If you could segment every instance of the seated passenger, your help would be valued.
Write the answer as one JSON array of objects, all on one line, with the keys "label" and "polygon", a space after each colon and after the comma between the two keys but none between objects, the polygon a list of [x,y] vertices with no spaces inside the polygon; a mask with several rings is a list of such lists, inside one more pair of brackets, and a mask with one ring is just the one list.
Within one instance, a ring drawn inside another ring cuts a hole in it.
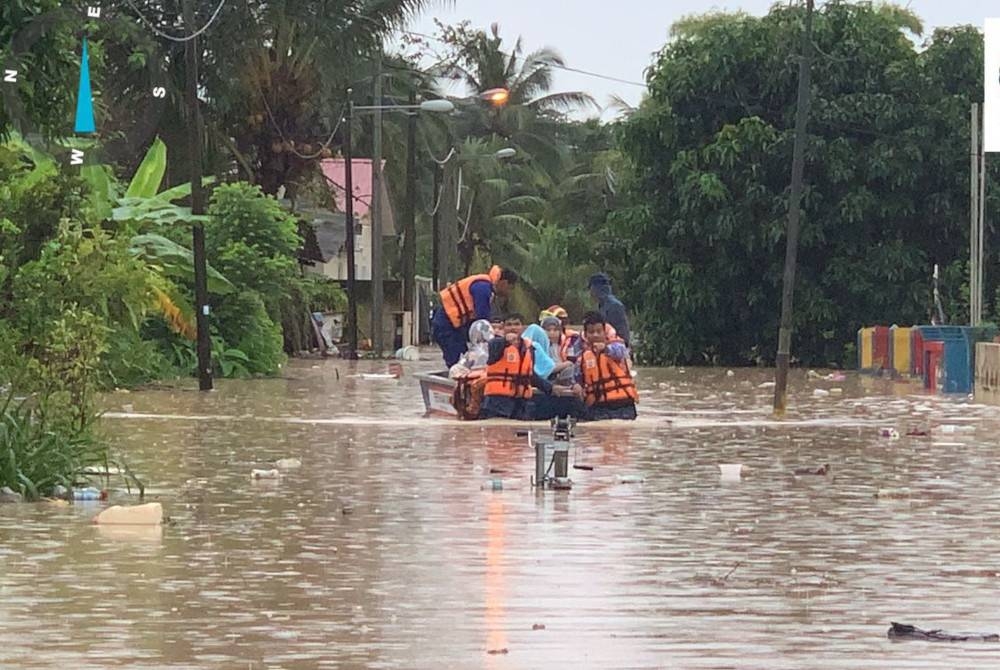
[{"label": "seated passenger", "polygon": [[598,312],[590,312],[584,316],[584,337],[585,347],[581,355],[577,378],[587,406],[589,420],[621,419],[633,420],[637,417],[636,407],[638,395],[627,361],[627,348],[621,340],[608,341],[605,321]]},{"label": "seated passenger", "polygon": [[459,362],[450,369],[449,376],[457,381],[452,396],[452,404],[461,420],[473,420],[478,419],[485,390],[488,343],[493,338],[493,329],[488,320],[477,320],[470,325],[468,351],[463,355]]},{"label": "seated passenger", "polygon": [[493,328],[488,320],[477,320],[469,326],[469,341],[467,347],[467,351],[449,371],[449,375],[453,380],[469,376],[471,372],[485,369],[488,356],[488,342],[493,336]]},{"label": "seated passenger", "polygon": [[[544,350],[540,351],[535,342],[524,336],[523,317],[519,314],[511,314],[504,320],[504,334],[493,338],[489,343],[484,396],[480,411],[480,418],[510,418],[519,419],[530,418],[528,402],[534,395],[533,387],[537,386],[545,394],[551,393],[552,386],[545,377],[550,374],[554,365]],[[542,376],[535,371],[540,368],[546,375]]]},{"label": "seated passenger", "polygon": [[[585,415],[586,409],[574,390],[575,363],[571,360],[564,360],[565,349],[560,342],[561,325],[558,319],[548,316],[545,320],[546,330],[534,325],[525,330],[525,335],[531,335],[537,346],[545,348],[553,363],[548,378],[553,384],[552,393],[535,393],[528,405],[528,418],[535,420],[547,420],[559,416],[571,416],[579,418]],[[536,372],[540,375],[544,372],[536,367]],[[544,331],[544,341],[540,336]]]},{"label": "seated passenger", "polygon": [[555,363],[554,369],[550,380],[557,384],[568,386],[573,386],[575,375],[575,363],[580,352],[573,349],[574,342],[565,335],[560,320],[554,316],[548,316],[543,319],[541,325],[547,335],[548,345],[548,353]]}]

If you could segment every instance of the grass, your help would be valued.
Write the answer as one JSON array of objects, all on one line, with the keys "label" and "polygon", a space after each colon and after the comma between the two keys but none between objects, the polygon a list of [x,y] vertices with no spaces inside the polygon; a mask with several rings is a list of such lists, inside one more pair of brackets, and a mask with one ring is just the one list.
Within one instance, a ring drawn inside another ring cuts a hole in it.
[{"label": "grass", "polygon": [[56,485],[71,488],[86,467],[108,463],[108,448],[95,439],[88,424],[82,427],[49,415],[33,397],[16,399],[11,389],[0,407],[0,487],[6,486],[22,495],[27,501],[50,495]]}]

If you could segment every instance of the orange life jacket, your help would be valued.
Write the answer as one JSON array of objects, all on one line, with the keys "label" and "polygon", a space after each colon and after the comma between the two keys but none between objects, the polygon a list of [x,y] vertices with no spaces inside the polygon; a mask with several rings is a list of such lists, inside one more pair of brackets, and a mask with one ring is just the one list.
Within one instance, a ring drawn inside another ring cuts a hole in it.
[{"label": "orange life jacket", "polygon": [[638,395],[635,385],[627,365],[624,361],[615,361],[605,353],[597,354],[588,349],[583,352],[582,358],[583,384],[587,406],[620,402],[628,400],[638,403]]},{"label": "orange life jacket", "polygon": [[499,266],[494,265],[488,274],[479,274],[466,277],[445,287],[439,294],[441,305],[454,329],[472,322],[475,316],[474,301],[471,292],[471,285],[478,281],[488,281],[492,285],[499,281],[502,270]]},{"label": "orange life jacket", "polygon": [[501,357],[496,363],[487,366],[486,370],[487,380],[484,395],[489,396],[497,396],[528,399],[532,397],[533,391],[532,382],[534,358],[532,341],[523,338],[519,344],[507,344]]},{"label": "orange life jacket", "polygon": [[569,353],[570,346],[574,339],[575,338],[580,336],[579,333],[571,329],[565,329],[561,337],[560,346],[560,355],[561,361],[566,361]]}]

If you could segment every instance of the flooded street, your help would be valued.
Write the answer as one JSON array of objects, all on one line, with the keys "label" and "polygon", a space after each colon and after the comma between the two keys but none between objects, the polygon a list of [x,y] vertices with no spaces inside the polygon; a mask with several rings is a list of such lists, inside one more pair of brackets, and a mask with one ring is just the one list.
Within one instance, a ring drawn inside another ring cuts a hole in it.
[{"label": "flooded street", "polygon": [[[1000,631],[996,592],[1000,579],[1000,408],[920,393],[915,387],[849,374],[845,381],[808,381],[804,371],[794,372],[786,421],[771,420],[770,370],[639,370],[640,419],[633,424],[580,424],[570,461],[594,470],[571,469],[573,490],[536,492],[528,486],[535,458],[514,422],[471,423],[425,418],[414,371],[433,364],[406,364],[400,381],[351,378],[353,372],[385,372],[385,362],[294,361],[281,379],[218,383],[218,391],[162,390],[110,395],[102,428],[173,522],[160,529],[99,527],[88,523],[101,503],[0,505],[0,668],[547,668],[932,668],[1000,666],[1000,644],[895,643],[885,639],[890,620],[952,630]],[[250,471],[293,456],[303,463],[277,480],[251,481]],[[719,463],[744,463],[742,482],[720,482]],[[505,478],[504,491],[480,490],[494,475]],[[830,464],[827,476],[792,474]],[[896,428],[901,439],[879,437],[881,428]],[[896,489],[896,498],[875,498],[878,490]]]}]

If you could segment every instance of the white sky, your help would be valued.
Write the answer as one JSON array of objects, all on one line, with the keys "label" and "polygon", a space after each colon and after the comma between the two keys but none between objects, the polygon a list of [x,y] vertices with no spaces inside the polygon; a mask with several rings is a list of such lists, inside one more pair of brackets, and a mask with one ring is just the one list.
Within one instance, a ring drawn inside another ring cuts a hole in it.
[{"label": "white sky", "polygon": [[[456,0],[435,5],[410,24],[410,30],[431,34],[435,33],[434,16],[449,25],[468,18],[475,27],[487,29],[491,23],[498,22],[507,47],[521,34],[526,52],[546,45],[560,52],[568,66],[637,82],[644,82],[644,70],[651,64],[653,55],[666,42],[671,24],[682,16],[719,9],[740,10],[759,15],[766,13],[773,0],[731,0],[720,2],[708,2],[696,0],[591,0]],[[1000,0],[910,0],[905,3],[924,20],[925,36],[930,34],[934,27],[970,24],[982,27],[984,18],[991,15],[1000,16]],[[554,91],[582,90],[589,92],[604,106],[615,93],[633,105],[639,102],[643,88],[564,71],[556,71]]]}]

